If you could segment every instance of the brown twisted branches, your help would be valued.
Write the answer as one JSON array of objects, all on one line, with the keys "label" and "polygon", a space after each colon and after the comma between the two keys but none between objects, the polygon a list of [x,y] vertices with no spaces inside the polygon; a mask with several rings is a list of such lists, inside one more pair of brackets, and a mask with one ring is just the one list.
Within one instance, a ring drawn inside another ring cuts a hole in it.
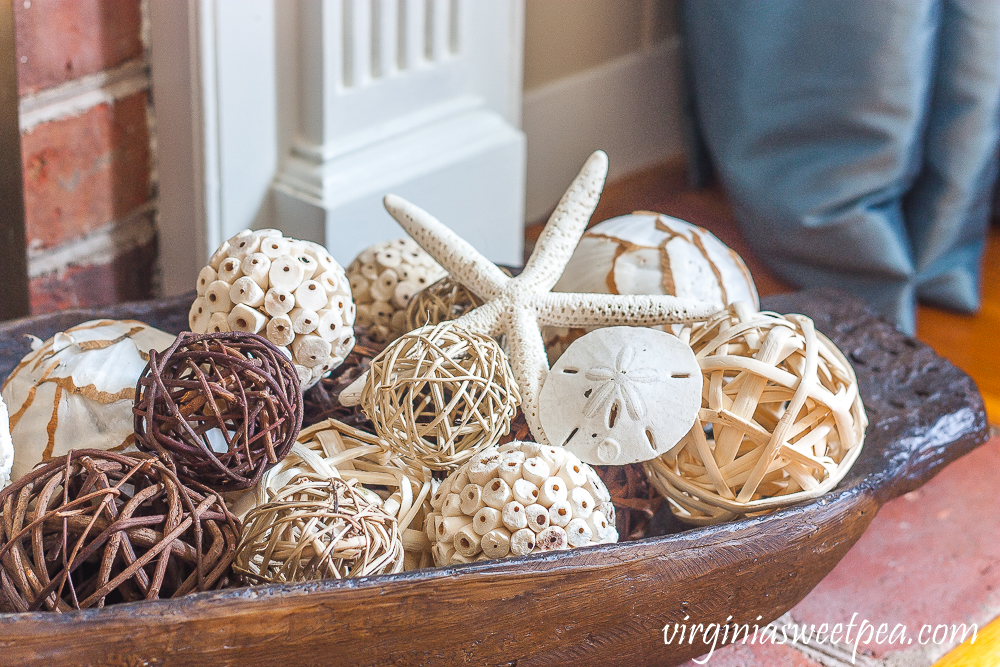
[{"label": "brown twisted branches", "polygon": [[150,360],[136,386],[135,419],[136,444],[142,450],[155,452],[176,468],[178,475],[221,491],[245,489],[255,485],[266,470],[284,457],[294,443],[303,420],[303,406],[298,377],[293,365],[278,348],[259,335],[237,332],[206,334],[182,333],[171,347],[162,353],[150,352]]},{"label": "brown twisted branches", "polygon": [[230,578],[240,524],[214,492],[200,485],[185,486],[157,457],[140,453],[126,455],[98,450],[71,450],[68,454],[36,468],[0,493],[0,592],[0,603],[6,611],[66,611],[122,602],[176,597],[193,592],[222,588]]}]

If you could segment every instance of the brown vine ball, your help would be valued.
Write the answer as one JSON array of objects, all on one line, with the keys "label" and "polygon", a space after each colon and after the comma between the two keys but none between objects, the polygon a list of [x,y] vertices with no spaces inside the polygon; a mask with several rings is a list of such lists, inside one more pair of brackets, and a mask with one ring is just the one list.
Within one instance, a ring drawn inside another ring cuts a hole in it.
[{"label": "brown vine ball", "polygon": [[182,333],[171,347],[161,353],[150,351],[150,361],[136,385],[134,415],[137,448],[160,455],[174,466],[182,479],[195,481],[220,491],[245,490],[255,485],[267,469],[278,463],[290,450],[302,425],[303,405],[298,376],[292,363],[281,350],[261,336],[240,332],[225,332],[210,334]]},{"label": "brown vine ball", "polygon": [[204,486],[184,483],[157,457],[142,453],[122,454],[92,449],[75,450],[41,465],[0,492],[0,606],[6,611],[64,611],[100,607],[115,603],[178,597],[193,592],[224,588],[230,579],[241,525],[217,494]]}]

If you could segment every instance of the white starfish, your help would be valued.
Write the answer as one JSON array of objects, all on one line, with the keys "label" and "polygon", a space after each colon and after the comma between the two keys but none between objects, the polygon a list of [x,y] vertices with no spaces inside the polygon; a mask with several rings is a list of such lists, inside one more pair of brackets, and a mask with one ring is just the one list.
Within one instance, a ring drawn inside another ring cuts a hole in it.
[{"label": "white starfish", "polygon": [[[585,327],[622,325],[648,326],[706,320],[717,310],[711,304],[667,295],[619,295],[551,292],[573,253],[600,198],[608,168],[607,154],[597,150],[590,156],[548,220],[522,272],[517,277],[510,277],[449,228],[425,211],[402,198],[391,194],[384,198],[384,206],[410,236],[447,270],[452,278],[476,293],[486,303],[454,321],[456,325],[491,336],[506,334],[507,351],[522,398],[522,409],[532,434],[539,443],[548,444],[538,416],[539,393],[549,369],[540,326]],[[357,404],[365,379],[364,375],[341,394],[340,401],[346,405]]]}]

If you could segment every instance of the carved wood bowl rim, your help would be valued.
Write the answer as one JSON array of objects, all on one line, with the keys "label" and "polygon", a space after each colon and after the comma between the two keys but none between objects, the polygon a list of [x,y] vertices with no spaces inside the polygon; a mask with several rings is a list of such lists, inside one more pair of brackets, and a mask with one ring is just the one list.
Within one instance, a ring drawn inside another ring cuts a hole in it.
[{"label": "carved wood bowl rim", "polygon": [[[771,298],[764,306],[779,312],[804,312],[842,348],[857,368],[867,353],[912,360],[924,367],[888,367],[880,386],[866,368],[857,370],[871,420],[863,453],[849,475],[830,493],[768,514],[629,542],[355,579],[255,586],[69,613],[0,614],[0,642],[16,649],[26,665],[120,655],[116,664],[127,664],[126,656],[155,656],[169,664],[201,664],[205,658],[180,637],[194,631],[205,650],[228,648],[224,661],[278,657],[290,664],[308,663],[318,655],[338,655],[347,664],[382,664],[395,660],[450,665],[458,650],[481,661],[527,664],[676,664],[705,652],[695,647],[663,647],[661,628],[688,615],[699,622],[725,621],[726,612],[760,613],[762,625],[790,609],[824,577],[859,538],[882,504],[927,482],[941,467],[985,442],[989,435],[982,398],[971,379],[924,345],[906,337],[865,310],[857,300],[829,289]],[[44,337],[73,324],[99,317],[139,319],[175,333],[185,327],[191,294],[159,301],[134,303],[93,310],[73,310],[0,324],[0,372],[4,377],[28,347],[18,335],[30,331]],[[265,635],[292,621],[330,624],[328,632],[304,633],[302,642],[261,649]],[[876,393],[893,386],[902,395],[922,382],[942,393],[939,401],[923,398],[915,405]],[[336,621],[367,607],[370,623],[344,630]],[[596,594],[589,605],[578,597],[594,587],[623,587],[621,595]],[[527,619],[519,627],[477,627],[490,619]],[[861,339],[877,341],[873,348],[853,347]],[[529,621],[532,641],[522,640]],[[807,549],[811,558],[798,558]]]}]

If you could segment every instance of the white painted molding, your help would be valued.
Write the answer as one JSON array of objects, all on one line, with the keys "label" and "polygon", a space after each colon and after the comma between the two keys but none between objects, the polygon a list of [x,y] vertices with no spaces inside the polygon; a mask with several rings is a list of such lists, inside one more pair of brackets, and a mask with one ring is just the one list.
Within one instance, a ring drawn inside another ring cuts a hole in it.
[{"label": "white painted molding", "polygon": [[523,244],[524,138],[517,126],[520,110],[523,37],[523,0],[299,0],[297,28],[299,91],[297,120],[280,143],[288,147],[275,177],[276,225],[288,234],[325,243],[335,258],[345,264],[369,244],[403,234],[381,206],[381,197],[390,191],[407,197],[430,210],[497,261],[520,264]]},{"label": "white painted molding", "polygon": [[526,218],[530,223],[541,220],[553,210],[564,190],[592,151],[599,148],[607,151],[610,161],[609,180],[655,164],[682,152],[684,147],[681,120],[680,88],[681,84],[681,55],[679,39],[675,37],[664,41],[647,51],[633,53],[597,67],[556,81],[525,93],[522,126],[527,138],[527,173]]},{"label": "white painted molding", "polygon": [[274,215],[269,186],[277,164],[277,112],[275,34],[276,0],[188,0],[183,5],[169,2],[149,2],[150,58],[156,123],[159,188],[158,222],[164,294],[169,295],[189,291],[211,252],[225,239],[248,226],[267,226]]}]

